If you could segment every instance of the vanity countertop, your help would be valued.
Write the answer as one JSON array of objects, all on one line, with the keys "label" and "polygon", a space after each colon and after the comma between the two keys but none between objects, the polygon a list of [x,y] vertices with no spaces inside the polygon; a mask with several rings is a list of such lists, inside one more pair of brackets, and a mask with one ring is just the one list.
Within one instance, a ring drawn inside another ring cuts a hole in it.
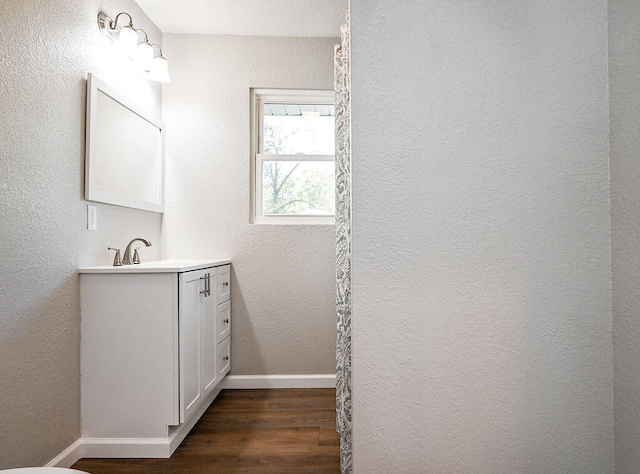
[{"label": "vanity countertop", "polygon": [[225,259],[193,259],[191,260],[163,260],[151,261],[133,265],[114,266],[110,265],[82,267],[78,269],[78,273],[177,273],[230,264],[232,261]]}]

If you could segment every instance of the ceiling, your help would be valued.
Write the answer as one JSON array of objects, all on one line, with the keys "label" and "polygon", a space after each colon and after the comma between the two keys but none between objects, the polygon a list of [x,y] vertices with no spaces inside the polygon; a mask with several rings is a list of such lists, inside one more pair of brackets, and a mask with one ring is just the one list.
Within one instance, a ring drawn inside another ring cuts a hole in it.
[{"label": "ceiling", "polygon": [[230,35],[314,37],[340,37],[340,25],[344,23],[348,0],[170,0],[135,0],[142,9],[163,33],[209,34]]}]

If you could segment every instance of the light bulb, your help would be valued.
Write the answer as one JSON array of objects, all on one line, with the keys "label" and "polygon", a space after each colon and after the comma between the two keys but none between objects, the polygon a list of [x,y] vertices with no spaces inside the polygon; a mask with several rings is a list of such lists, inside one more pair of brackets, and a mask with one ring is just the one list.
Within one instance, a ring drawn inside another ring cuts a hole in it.
[{"label": "light bulb", "polygon": [[134,29],[129,26],[125,26],[120,29],[117,42],[117,47],[130,57],[134,54],[138,43],[138,33]]},{"label": "light bulb", "polygon": [[151,62],[151,66],[149,70],[149,78],[154,81],[159,82],[167,83],[171,81],[168,71],[168,62],[164,57],[160,56],[156,56]]},{"label": "light bulb", "polygon": [[143,71],[149,71],[151,67],[154,56],[154,52],[153,48],[149,43],[145,41],[137,45],[133,58],[134,64],[137,69]]}]

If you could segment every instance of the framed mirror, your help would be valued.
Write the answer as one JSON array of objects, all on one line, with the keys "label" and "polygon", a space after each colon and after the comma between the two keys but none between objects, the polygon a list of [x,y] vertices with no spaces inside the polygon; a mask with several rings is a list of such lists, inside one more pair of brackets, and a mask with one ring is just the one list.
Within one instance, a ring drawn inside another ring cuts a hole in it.
[{"label": "framed mirror", "polygon": [[87,81],[86,147],[85,166],[85,199],[127,207],[157,212],[164,212],[164,135],[165,127],[162,122],[99,79],[94,74],[89,74]]}]

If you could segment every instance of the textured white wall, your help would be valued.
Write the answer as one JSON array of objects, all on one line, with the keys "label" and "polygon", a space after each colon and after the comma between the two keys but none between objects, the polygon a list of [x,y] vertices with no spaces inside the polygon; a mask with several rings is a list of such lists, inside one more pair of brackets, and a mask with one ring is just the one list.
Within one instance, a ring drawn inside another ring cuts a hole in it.
[{"label": "textured white wall", "polygon": [[250,107],[249,92],[251,87],[272,88],[333,89],[333,45],[338,41],[329,39],[180,35],[164,35],[164,51],[172,60],[172,82],[163,88],[163,110],[167,128],[167,205],[163,230],[164,245],[163,256],[171,258],[220,257],[233,259],[232,291],[233,321],[232,374],[296,374],[333,373],[335,369],[335,247],[333,226],[281,226],[249,224]]},{"label": "textured white wall", "polygon": [[353,71],[353,343],[355,472],[613,473],[612,374],[608,154],[607,45],[607,8],[605,0],[473,1],[382,1],[351,0]]},{"label": "textured white wall", "polygon": [[[0,468],[43,465],[80,437],[79,351],[80,337],[79,286],[76,271],[79,264],[111,263],[107,245],[124,246],[129,239],[140,234],[159,243],[161,217],[157,214],[98,204],[98,232],[86,231],[86,203],[83,199],[85,80],[87,72],[93,72],[150,109],[161,112],[160,87],[134,75],[128,62],[114,56],[111,43],[98,32],[96,17],[103,6],[110,15],[125,10],[133,15],[136,26],[144,28],[155,42],[160,41],[160,33],[148,20],[133,1],[67,0],[0,1],[0,242],[2,246],[0,263]],[[159,256],[159,246],[144,252],[146,257]]]},{"label": "textured white wall", "polygon": [[640,4],[634,0],[609,0],[610,129],[612,252],[613,294],[614,404],[616,473],[637,473],[640,465],[640,355],[640,293],[639,289],[640,275],[640,168],[638,159],[640,154],[640,31]]}]

